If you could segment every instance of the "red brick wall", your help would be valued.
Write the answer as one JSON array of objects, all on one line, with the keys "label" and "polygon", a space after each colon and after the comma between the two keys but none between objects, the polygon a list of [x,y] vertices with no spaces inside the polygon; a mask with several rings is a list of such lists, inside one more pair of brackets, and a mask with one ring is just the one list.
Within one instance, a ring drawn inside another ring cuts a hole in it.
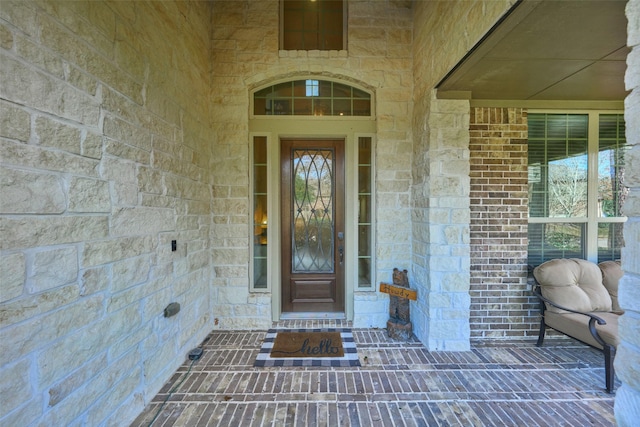
[{"label": "red brick wall", "polygon": [[478,108],[471,108],[470,126],[471,200],[471,223],[470,227],[471,249],[471,314],[470,318],[471,338],[516,338],[536,335],[538,326],[537,303],[531,296],[527,282],[527,220],[528,212],[527,161],[527,111],[519,108]]}]

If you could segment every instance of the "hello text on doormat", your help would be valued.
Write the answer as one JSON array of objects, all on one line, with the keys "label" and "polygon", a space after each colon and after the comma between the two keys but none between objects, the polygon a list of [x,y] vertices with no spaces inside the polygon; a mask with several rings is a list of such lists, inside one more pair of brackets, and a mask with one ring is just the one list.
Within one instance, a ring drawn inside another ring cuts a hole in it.
[{"label": "hello text on doormat", "polygon": [[360,366],[355,343],[350,329],[334,328],[315,329],[268,330],[259,353],[254,363],[255,367],[290,366],[314,366],[341,367]]}]

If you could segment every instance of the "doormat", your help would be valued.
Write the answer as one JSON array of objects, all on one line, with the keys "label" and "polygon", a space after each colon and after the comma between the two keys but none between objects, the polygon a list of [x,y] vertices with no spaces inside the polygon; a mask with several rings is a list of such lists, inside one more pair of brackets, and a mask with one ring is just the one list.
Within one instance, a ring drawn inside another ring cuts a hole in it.
[{"label": "doormat", "polygon": [[347,329],[321,328],[323,329],[289,329],[285,330],[269,329],[259,353],[254,363],[254,367],[347,367],[360,366],[357,350],[351,330]]}]

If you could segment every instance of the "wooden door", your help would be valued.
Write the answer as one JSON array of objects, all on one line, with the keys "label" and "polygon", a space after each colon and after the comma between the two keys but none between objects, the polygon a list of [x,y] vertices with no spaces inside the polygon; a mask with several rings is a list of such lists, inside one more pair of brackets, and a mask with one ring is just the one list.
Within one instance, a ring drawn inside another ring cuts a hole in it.
[{"label": "wooden door", "polygon": [[282,279],[282,312],[344,312],[344,185],[344,140],[304,140],[282,139],[281,145]]}]

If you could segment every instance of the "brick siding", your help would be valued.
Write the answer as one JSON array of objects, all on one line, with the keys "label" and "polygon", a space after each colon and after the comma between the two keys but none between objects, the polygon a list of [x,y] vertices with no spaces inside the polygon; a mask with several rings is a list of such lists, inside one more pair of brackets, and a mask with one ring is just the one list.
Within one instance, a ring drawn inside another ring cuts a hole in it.
[{"label": "brick siding", "polygon": [[527,223],[528,209],[527,166],[527,111],[519,108],[485,108],[475,107],[471,109],[470,126],[470,138],[471,216],[470,231],[471,253],[471,280],[470,284],[471,310],[470,318],[471,338],[510,338],[536,335],[538,326],[537,303],[531,296],[527,282]]}]

